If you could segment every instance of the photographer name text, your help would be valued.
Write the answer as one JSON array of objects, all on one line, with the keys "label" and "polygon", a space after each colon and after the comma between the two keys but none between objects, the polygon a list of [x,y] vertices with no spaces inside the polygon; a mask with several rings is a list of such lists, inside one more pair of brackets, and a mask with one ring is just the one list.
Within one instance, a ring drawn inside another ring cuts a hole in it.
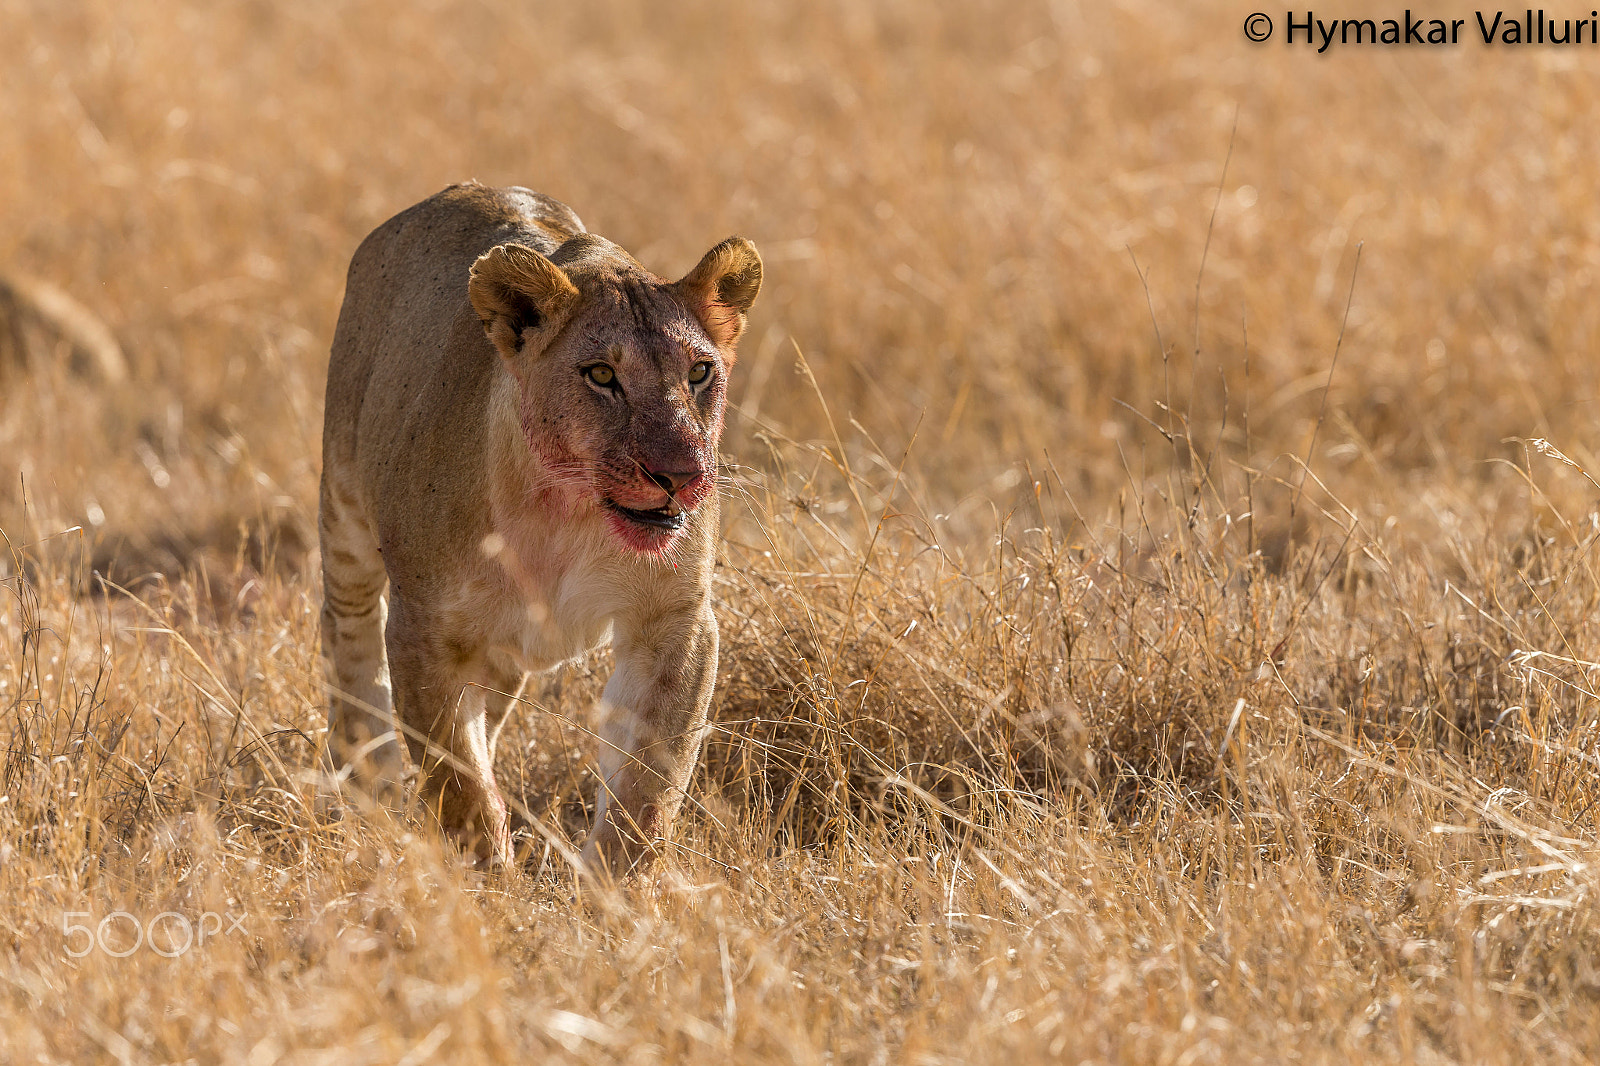
[{"label": "photographer name text", "polygon": [[[1320,19],[1313,10],[1285,12],[1280,36],[1287,45],[1313,48],[1318,54],[1346,45],[1453,46],[1474,41],[1486,45],[1595,45],[1600,42],[1600,11],[1592,10],[1582,19],[1547,17],[1545,10],[1474,12],[1473,17],[1445,19],[1414,17],[1409,8],[1397,19]],[[1263,43],[1273,35],[1272,19],[1259,12],[1245,21],[1245,34],[1252,42]]]}]

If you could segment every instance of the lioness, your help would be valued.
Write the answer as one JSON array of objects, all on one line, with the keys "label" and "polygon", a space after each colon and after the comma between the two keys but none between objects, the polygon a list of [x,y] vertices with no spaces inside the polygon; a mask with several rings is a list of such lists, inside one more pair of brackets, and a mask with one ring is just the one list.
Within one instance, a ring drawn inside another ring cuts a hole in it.
[{"label": "lioness", "polygon": [[450,187],[384,223],[362,243],[351,264],[328,373],[319,522],[324,583],[323,646],[330,668],[329,749],[339,773],[373,794],[394,796],[403,769],[396,724],[420,770],[419,794],[444,827],[489,862],[512,859],[507,809],[492,774],[496,736],[526,672],[550,669],[611,639],[616,670],[603,691],[598,812],[581,854],[585,869],[622,873],[656,853],[683,801],[713,692],[719,640],[709,590],[719,518],[714,473],[734,347],[762,282],[762,262],[752,243],[735,236],[712,248],[686,277],[669,284],[583,224],[567,205],[529,190],[467,184]]}]

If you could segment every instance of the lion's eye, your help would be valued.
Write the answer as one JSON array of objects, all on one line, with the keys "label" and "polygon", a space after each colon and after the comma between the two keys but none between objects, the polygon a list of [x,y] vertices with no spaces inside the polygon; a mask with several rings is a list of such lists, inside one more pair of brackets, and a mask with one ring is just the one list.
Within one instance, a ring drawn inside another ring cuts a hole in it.
[{"label": "lion's eye", "polygon": [[692,366],[688,375],[688,380],[691,384],[698,385],[703,383],[709,379],[712,369],[711,362],[701,361]]},{"label": "lion's eye", "polygon": [[614,387],[616,380],[615,370],[607,364],[596,364],[584,369],[584,373],[590,382],[601,387]]}]

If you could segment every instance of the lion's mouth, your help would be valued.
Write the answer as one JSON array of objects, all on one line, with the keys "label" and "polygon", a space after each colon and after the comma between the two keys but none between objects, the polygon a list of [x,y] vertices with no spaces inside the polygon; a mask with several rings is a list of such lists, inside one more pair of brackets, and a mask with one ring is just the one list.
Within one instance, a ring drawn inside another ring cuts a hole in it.
[{"label": "lion's mouth", "polygon": [[666,531],[675,531],[681,529],[688,519],[688,513],[674,500],[659,508],[644,510],[628,508],[608,499],[606,503],[611,510],[626,520],[651,529]]}]

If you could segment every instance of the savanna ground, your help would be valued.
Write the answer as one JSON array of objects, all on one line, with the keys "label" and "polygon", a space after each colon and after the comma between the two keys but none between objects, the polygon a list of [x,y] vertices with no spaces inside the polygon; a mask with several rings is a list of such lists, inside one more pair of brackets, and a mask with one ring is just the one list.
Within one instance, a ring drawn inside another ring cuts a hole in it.
[{"label": "savanna ground", "polygon": [[[128,379],[113,385],[60,344],[17,345],[0,375],[0,715],[0,1062],[736,1062],[1583,1062],[1600,1057],[1600,723],[1595,425],[1600,317],[1596,50],[1305,50],[1246,43],[1238,4],[661,4],[0,2],[0,266],[74,294],[123,346]],[[757,240],[768,274],[734,378],[718,598],[724,644],[715,722],[672,860],[646,881],[577,898],[563,856],[593,797],[587,707],[607,673],[604,654],[530,685],[498,770],[529,821],[526,869],[492,876],[467,869],[420,824],[319,820],[312,771],[322,718],[314,534],[323,369],[350,251],[377,222],[448,183],[470,177],[546,190],[669,277],[728,232]],[[211,934],[181,951],[185,921]]]}]

